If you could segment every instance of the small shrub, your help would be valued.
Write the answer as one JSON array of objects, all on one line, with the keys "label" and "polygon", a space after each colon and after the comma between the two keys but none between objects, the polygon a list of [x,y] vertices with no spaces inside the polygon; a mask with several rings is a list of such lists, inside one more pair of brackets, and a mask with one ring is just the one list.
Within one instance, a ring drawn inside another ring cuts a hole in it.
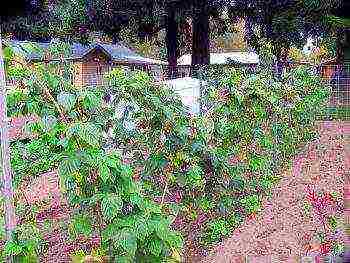
[{"label": "small shrub", "polygon": [[225,218],[217,218],[210,221],[206,224],[206,227],[203,234],[201,238],[201,242],[206,245],[208,245],[214,243],[220,242],[221,240],[229,235],[231,231],[231,227],[228,222]]}]

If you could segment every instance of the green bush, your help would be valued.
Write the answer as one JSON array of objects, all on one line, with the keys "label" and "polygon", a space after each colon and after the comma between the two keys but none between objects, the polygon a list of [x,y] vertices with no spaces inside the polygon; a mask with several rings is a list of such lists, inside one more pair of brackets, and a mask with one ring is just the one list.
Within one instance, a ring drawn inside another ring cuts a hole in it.
[{"label": "green bush", "polygon": [[[260,210],[261,198],[268,193],[279,178],[276,174],[285,166],[304,144],[315,137],[315,123],[317,114],[324,108],[329,92],[323,82],[306,67],[297,67],[277,81],[269,71],[254,73],[232,70],[210,80],[202,102],[210,109],[202,116],[190,116],[181,102],[171,89],[155,84],[145,72],[126,72],[120,69],[112,70],[106,77],[108,86],[82,90],[71,86],[62,76],[57,76],[49,69],[40,64],[24,84],[28,86],[26,97],[14,95],[9,101],[11,115],[33,112],[41,117],[41,121],[32,127],[39,137],[23,144],[13,144],[12,164],[17,175],[28,173],[33,174],[58,166],[70,203],[82,207],[73,219],[71,229],[78,233],[88,234],[101,230],[104,250],[110,248],[117,259],[156,262],[168,258],[172,251],[181,249],[182,240],[179,234],[171,230],[171,208],[169,201],[175,202],[191,221],[197,220],[202,212],[214,219],[204,225],[203,239],[205,244],[219,241],[239,225],[246,216],[256,213]],[[117,150],[130,157],[130,166],[124,165]],[[94,222],[102,219],[103,229],[93,228]],[[112,98],[108,105],[102,99],[106,95]],[[43,100],[49,92],[54,100]],[[136,174],[133,168],[141,167],[142,171]],[[22,112],[15,106],[20,100]],[[44,161],[41,157],[48,158],[50,162]],[[112,136],[107,135],[112,128]],[[41,90],[46,86],[50,90]]]},{"label": "green bush", "polygon": [[201,238],[202,243],[206,244],[205,245],[222,241],[222,238],[227,237],[230,233],[232,229],[227,219],[225,218],[216,218],[218,219],[214,219],[207,223],[207,226],[205,232]]},{"label": "green bush", "polygon": [[[72,86],[69,81],[64,75],[57,74],[58,65],[54,63],[47,65],[38,63],[33,67],[15,66],[10,65],[9,71],[14,79],[20,78],[25,89],[26,95],[21,97],[16,93],[8,97],[9,111],[10,116],[32,113],[39,116],[39,121],[30,127],[30,132],[37,134],[35,139],[30,138],[20,142],[15,142],[11,145],[12,151],[11,163],[14,171],[15,180],[18,185],[26,176],[37,176],[44,172],[57,169],[62,183],[63,190],[71,206],[73,215],[69,228],[72,236],[82,235],[89,237],[97,233],[102,241],[100,245],[103,249],[110,251],[110,256],[118,262],[143,262],[147,258],[152,262],[160,262],[171,258],[174,251],[180,251],[182,247],[182,235],[170,228],[171,220],[163,212],[161,206],[153,201],[151,196],[146,196],[141,183],[133,180],[133,167],[122,163],[122,159],[115,149],[110,149],[105,133],[110,122],[114,122],[116,127],[123,122],[114,118],[113,108],[102,100],[102,96],[106,91],[102,87],[94,89],[82,89]],[[30,262],[33,254],[37,249],[37,243],[27,242],[24,238],[16,238],[8,241],[5,247],[5,253],[23,257]],[[145,88],[142,82],[142,78],[135,78],[133,85],[133,96]],[[23,224],[17,229],[19,237],[24,233]],[[197,178],[195,173],[193,181]],[[16,71],[10,68],[16,67]]]},{"label": "green bush", "polygon": [[[315,137],[314,125],[317,115],[325,106],[329,93],[321,79],[311,73],[309,68],[299,67],[284,75],[281,81],[276,81],[270,72],[249,73],[237,70],[226,72],[219,80],[209,81],[210,85],[205,92],[207,96],[201,100],[210,110],[202,116],[190,117],[174,95],[166,88],[155,86],[148,76],[138,71],[129,75],[118,69],[109,74],[110,90],[115,91],[118,98],[132,102],[136,107],[129,117],[137,124],[132,136],[127,136],[120,129],[116,130],[115,137],[133,138],[133,145],[123,142],[119,145],[129,150],[130,155],[136,156],[134,160],[144,166],[142,181],[148,185],[148,195],[155,196],[168,192],[172,193],[181,192],[184,197],[189,196],[184,205],[196,207],[210,213],[217,209],[223,196],[227,195],[231,198],[242,200],[233,204],[233,210],[240,211],[245,215],[257,212],[260,206],[260,196],[268,194],[274,184],[279,178],[273,175],[286,165],[303,144]],[[149,153],[149,157],[142,160],[138,157],[143,148]],[[232,158],[237,160],[233,163],[229,162]],[[204,200],[210,196],[210,203]],[[247,197],[241,198],[242,193]],[[197,199],[201,202],[193,202]]]}]

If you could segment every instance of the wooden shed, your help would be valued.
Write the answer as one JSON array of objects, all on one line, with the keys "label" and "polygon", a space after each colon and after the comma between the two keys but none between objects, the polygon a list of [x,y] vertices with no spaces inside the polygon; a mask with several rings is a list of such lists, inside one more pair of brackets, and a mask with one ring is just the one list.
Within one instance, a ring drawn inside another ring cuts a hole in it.
[{"label": "wooden shed", "polygon": [[[150,73],[156,77],[161,78],[162,70],[160,70],[162,66],[166,66],[167,62],[162,61],[150,58],[146,58],[141,56],[132,50],[120,44],[109,44],[99,43],[84,45],[80,43],[69,44],[70,50],[69,55],[63,57],[63,60],[68,61],[73,65],[72,83],[78,86],[93,86],[103,84],[103,77],[105,73],[118,66],[123,66],[132,70],[137,69],[144,70]],[[62,60],[57,58],[48,58],[45,54],[51,43],[43,43],[24,41],[7,40],[4,46],[8,46],[12,48],[14,52],[21,60],[31,63],[43,61],[57,61]]]}]

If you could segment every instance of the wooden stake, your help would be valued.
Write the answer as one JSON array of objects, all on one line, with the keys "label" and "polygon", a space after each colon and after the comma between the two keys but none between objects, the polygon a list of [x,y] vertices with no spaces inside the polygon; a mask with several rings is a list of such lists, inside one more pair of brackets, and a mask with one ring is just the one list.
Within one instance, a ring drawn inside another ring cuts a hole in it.
[{"label": "wooden stake", "polygon": [[[6,102],[6,91],[5,70],[4,63],[2,46],[1,29],[0,30],[0,133],[1,155],[0,154],[1,162],[1,168],[2,182],[3,186],[2,193],[5,199],[5,205],[4,209],[5,217],[5,221],[6,241],[11,240],[12,233],[16,226],[16,220],[14,202],[14,193],[12,183],[12,177],[10,163],[10,152],[9,147],[8,126],[7,111]],[[6,262],[12,262],[12,258],[7,258]]]}]

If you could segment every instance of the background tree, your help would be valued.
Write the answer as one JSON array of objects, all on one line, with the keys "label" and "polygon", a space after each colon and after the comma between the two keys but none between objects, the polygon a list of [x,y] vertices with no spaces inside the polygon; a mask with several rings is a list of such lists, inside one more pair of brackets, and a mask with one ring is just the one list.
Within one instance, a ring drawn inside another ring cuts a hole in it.
[{"label": "background tree", "polygon": [[127,0],[120,1],[102,0],[91,0],[87,1],[79,0],[72,0],[54,1],[49,3],[37,0],[27,11],[24,16],[20,16],[7,21],[5,28],[7,32],[16,32],[15,37],[19,39],[28,39],[41,40],[56,37],[63,39],[70,40],[77,39],[84,42],[88,41],[89,32],[99,31],[103,32],[112,37],[113,42],[119,41],[122,27],[127,25],[129,21],[133,18],[137,21],[138,27],[138,34],[140,38],[151,36],[165,28],[167,33],[166,42],[169,63],[171,67],[176,66],[176,60],[179,53],[177,44],[179,23],[184,21],[186,17],[192,17],[193,39],[192,44],[193,58],[192,65],[209,63],[209,16],[218,17],[219,12],[217,7],[224,2],[219,0],[207,1],[188,1],[180,0],[174,1],[144,0],[133,1]]},{"label": "background tree", "polygon": [[343,63],[345,59],[349,60],[350,56],[350,54],[345,54],[346,49],[349,50],[350,44],[350,5],[349,1],[344,1],[337,10],[334,15],[327,16],[327,20],[335,29],[337,36],[337,45],[337,62],[339,63]]},{"label": "background tree", "polygon": [[[10,32],[17,32],[15,37],[20,38],[38,39],[56,37],[64,38],[70,40],[77,38],[81,41],[88,41],[89,32],[103,32],[112,37],[113,42],[120,41],[120,32],[133,18],[137,25],[137,34],[140,39],[151,38],[162,29],[166,30],[166,43],[167,55],[170,68],[176,68],[176,63],[179,53],[180,28],[186,27],[186,18],[190,18],[192,25],[192,39],[191,43],[192,59],[192,65],[209,64],[210,44],[210,16],[220,22],[220,16],[226,7],[232,22],[236,22],[238,17],[244,18],[246,27],[245,33],[250,45],[259,50],[260,45],[258,39],[264,38],[272,42],[273,51],[277,58],[278,63],[281,67],[286,60],[290,43],[297,46],[305,43],[306,38],[312,35],[319,36],[329,31],[332,27],[325,18],[328,14],[332,14],[342,0],[330,1],[320,0],[316,1],[310,0],[277,0],[271,1],[257,0],[251,1],[239,0],[235,1],[223,0],[207,0],[203,1],[195,0],[169,0],[165,1],[155,0],[138,0],[134,1],[128,0],[117,1],[107,0],[66,0],[49,2],[36,0],[24,17],[19,17],[8,22],[5,28]],[[227,31],[227,27],[223,26],[223,31]],[[220,26],[224,24],[221,19]],[[184,38],[187,43],[189,38]]]},{"label": "background tree", "polygon": [[282,66],[286,60],[289,48],[291,44],[298,46],[305,44],[307,38],[311,36],[321,36],[330,31],[332,26],[325,19],[328,14],[332,14],[340,4],[342,0],[330,1],[321,0],[317,1],[305,0],[285,0],[267,1],[259,0],[251,1],[239,0],[237,1],[230,1],[229,14],[232,19],[239,17],[243,17],[246,21],[246,36],[252,46],[259,50],[260,46],[259,39],[264,38],[271,41],[274,53],[277,58],[278,65]]}]

